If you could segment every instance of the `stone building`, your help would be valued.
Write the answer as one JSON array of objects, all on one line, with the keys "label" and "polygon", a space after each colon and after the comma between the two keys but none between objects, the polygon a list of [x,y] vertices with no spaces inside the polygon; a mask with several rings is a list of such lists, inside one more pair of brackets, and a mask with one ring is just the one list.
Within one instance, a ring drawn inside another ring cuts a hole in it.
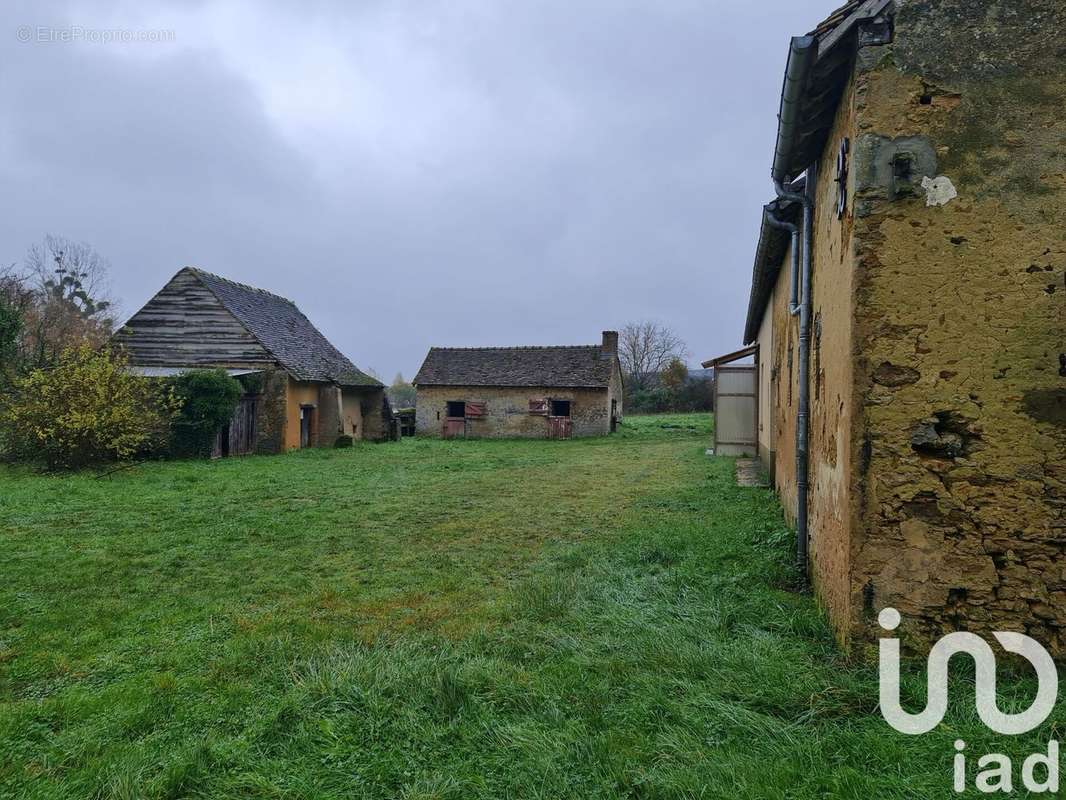
[{"label": "stone building", "polygon": [[118,331],[113,341],[127,350],[130,365],[148,376],[170,376],[195,368],[224,368],[241,382],[245,390],[231,423],[219,434],[215,454],[273,453],[308,446],[332,446],[340,435],[376,440],[387,437],[389,412],[382,384],[359,370],[322,335],[292,301],[266,291],[232,281],[195,268],[183,268]]},{"label": "stone building", "polygon": [[772,173],[775,198],[765,209],[757,247],[744,342],[758,345],[759,447],[790,520],[798,525],[797,551],[844,646],[861,646],[881,635],[876,613],[890,605],[902,613],[901,635],[916,646],[955,629],[1026,631],[1060,656],[1066,656],[1066,217],[1066,60],[1061,31],[1066,29],[1066,5],[1059,0],[1020,0],[1013,2],[853,0],[789,47]]},{"label": "stone building", "polygon": [[602,435],[612,432],[622,416],[623,381],[618,355],[618,333],[605,331],[600,345],[548,347],[466,348],[431,348],[414,380],[416,388],[416,431],[418,435],[453,437],[498,437],[561,438]]}]

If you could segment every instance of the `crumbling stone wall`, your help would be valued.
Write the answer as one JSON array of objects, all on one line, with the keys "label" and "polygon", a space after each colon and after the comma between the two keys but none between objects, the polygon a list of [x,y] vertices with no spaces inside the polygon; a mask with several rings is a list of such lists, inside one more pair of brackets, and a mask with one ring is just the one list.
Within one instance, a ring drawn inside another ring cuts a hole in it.
[{"label": "crumbling stone wall", "polygon": [[[848,141],[848,158],[857,135],[854,84],[850,82],[843,93],[827,147],[814,171],[814,235],[817,246],[813,253],[811,342],[810,347],[809,530],[819,532],[809,545],[812,579],[832,621],[842,627],[853,611],[848,590],[852,562],[851,549],[856,527],[852,489],[856,454],[852,439],[857,413],[854,389],[854,336],[855,278],[851,242],[851,196],[845,193],[845,214],[838,216],[837,158],[842,140]],[[795,337],[798,341],[798,317]]]},{"label": "crumbling stone wall", "polygon": [[383,415],[384,388],[361,389],[342,388],[331,384],[294,381],[283,369],[263,372],[260,383],[261,393],[257,407],[257,452],[262,454],[279,453],[300,446],[300,405],[312,405],[316,415],[312,431],[312,446],[331,447],[342,433],[369,440],[382,440],[389,430]]},{"label": "crumbling stone wall", "polygon": [[318,388],[318,402],[317,406],[319,415],[317,437],[317,446],[326,447],[332,447],[338,438],[343,432],[342,393],[341,388],[335,384],[320,384]]},{"label": "crumbling stone wall", "polygon": [[300,448],[301,426],[301,406],[309,406],[314,409],[311,425],[309,446],[314,447],[319,445],[318,434],[320,429],[319,384],[305,381],[298,381],[290,377],[287,385],[286,404],[285,449],[288,450]]},{"label": "crumbling stone wall", "polygon": [[[608,390],[608,395],[606,400],[609,418],[610,416],[610,411],[613,401],[615,417],[620,424],[624,417],[624,381],[620,365],[616,363],[615,367],[612,371],[611,378]],[[610,420],[608,417],[608,425]]]},{"label": "crumbling stone wall", "polygon": [[1066,28],[1066,6],[1059,0],[1022,0],[1012,3],[911,2],[899,2],[893,44],[861,49],[855,81],[857,133],[854,168],[855,382],[859,419],[854,430],[856,525],[851,554],[851,624],[840,629],[844,640],[871,641],[878,635],[874,613],[887,605],[902,611],[904,635],[915,645],[953,630],[1022,630],[1064,657],[1066,649],[1066,367],[1066,218],[1066,57],[1060,32]]},{"label": "crumbling stone wall", "polygon": [[342,422],[344,434],[352,436],[357,439],[362,439],[365,433],[363,424],[362,403],[362,398],[358,391],[346,387],[342,392]]},{"label": "crumbling stone wall", "polygon": [[798,398],[798,321],[789,316],[791,246],[784,257],[766,314],[772,317],[772,335],[765,340],[760,338],[760,360],[770,359],[774,448],[774,465],[773,482],[789,524],[795,525],[797,504],[796,471],[796,421]]},{"label": "crumbling stone wall", "polygon": [[361,438],[371,441],[382,441],[388,437],[390,421],[385,414],[386,405],[385,398],[385,391],[383,387],[354,390],[359,399],[363,428]]},{"label": "crumbling stone wall", "polygon": [[[419,386],[417,390],[416,409],[416,434],[423,436],[441,436],[447,401],[486,401],[485,417],[467,420],[467,437],[502,437],[547,438],[548,418],[529,414],[529,399],[546,398],[571,401],[572,433],[574,437],[601,435],[609,433],[610,393],[607,389],[568,389],[541,387],[461,387]],[[622,402],[619,396],[618,403],[620,412]]]},{"label": "crumbling stone wall", "polygon": [[[820,602],[839,631],[849,628],[854,611],[851,595],[851,547],[856,523],[852,493],[855,451],[853,437],[855,415],[853,317],[855,303],[850,214],[837,218],[836,158],[841,140],[855,141],[855,86],[849,83],[843,93],[825,152],[813,171],[812,190],[815,202],[812,283],[812,321],[810,363],[809,488],[810,572]],[[768,345],[760,360],[769,362],[771,395],[769,402],[774,443],[774,482],[790,523],[795,523],[796,495],[795,443],[799,388],[799,318],[788,314],[790,291],[790,252],[785,255],[768,309],[773,324],[761,326],[760,342]]]},{"label": "crumbling stone wall", "polygon": [[281,370],[267,370],[261,374],[258,400],[256,410],[256,452],[260,454],[270,454],[279,453],[284,450],[286,419],[286,394],[289,377],[287,373]]},{"label": "crumbling stone wall", "polygon": [[[951,630],[1023,630],[1066,657],[1066,233],[1066,54],[1059,40],[1066,23],[1066,5],[1046,0],[1001,4],[900,1],[892,44],[862,47],[816,170],[810,452],[811,571],[818,595],[845,646],[871,644],[880,633],[875,612],[888,605],[903,612],[902,636],[915,648]],[[776,485],[790,518],[795,508],[795,420],[798,397],[798,321],[787,314],[787,255],[768,309],[773,328],[760,359],[770,359]],[[851,140],[845,214],[836,219],[835,160],[843,137]]]},{"label": "crumbling stone wall", "polygon": [[[756,339],[759,349],[757,368],[758,403],[757,420],[758,456],[771,478],[775,481],[777,443],[776,438],[776,386],[780,373],[774,369],[775,357],[780,363],[780,355],[774,339],[774,319],[780,291],[787,290],[781,288],[782,281],[779,273],[777,282],[771,292]],[[790,254],[786,253],[785,265],[789,263]]]}]

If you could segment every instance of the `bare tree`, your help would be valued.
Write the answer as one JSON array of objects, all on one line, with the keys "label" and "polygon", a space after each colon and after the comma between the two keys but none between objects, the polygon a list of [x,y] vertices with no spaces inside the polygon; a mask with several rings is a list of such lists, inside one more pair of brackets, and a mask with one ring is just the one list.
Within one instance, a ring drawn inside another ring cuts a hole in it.
[{"label": "bare tree", "polygon": [[675,359],[682,361],[688,354],[685,344],[670,328],[650,321],[626,324],[620,333],[619,342],[619,356],[630,389],[643,390],[649,388],[661,372]]},{"label": "bare tree", "polygon": [[25,363],[32,367],[53,363],[63,350],[84,341],[99,345],[105,341],[113,329],[113,305],[109,293],[108,277],[109,263],[87,243],[73,241],[60,236],[47,235],[43,242],[30,248],[25,259],[27,280],[33,294],[33,302],[23,315],[23,340],[20,348]]},{"label": "bare tree", "polygon": [[30,246],[25,263],[37,290],[42,293],[45,300],[60,302],[85,319],[94,318],[101,322],[112,305],[108,272],[111,265],[90,244],[48,234],[42,243]]}]

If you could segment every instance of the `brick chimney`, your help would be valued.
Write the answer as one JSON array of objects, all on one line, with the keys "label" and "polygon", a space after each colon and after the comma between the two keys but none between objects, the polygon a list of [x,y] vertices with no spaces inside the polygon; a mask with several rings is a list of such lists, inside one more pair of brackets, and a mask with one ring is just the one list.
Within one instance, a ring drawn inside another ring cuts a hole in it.
[{"label": "brick chimney", "polygon": [[602,351],[606,354],[610,354],[617,355],[618,349],[618,339],[619,335],[617,331],[602,331]]}]

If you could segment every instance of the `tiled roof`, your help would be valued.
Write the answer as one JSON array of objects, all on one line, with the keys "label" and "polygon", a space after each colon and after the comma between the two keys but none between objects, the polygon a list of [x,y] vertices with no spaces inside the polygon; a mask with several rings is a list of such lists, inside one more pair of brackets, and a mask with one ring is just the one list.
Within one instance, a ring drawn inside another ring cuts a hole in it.
[{"label": "tiled roof", "polygon": [[833,122],[835,112],[850,74],[858,39],[857,30],[864,21],[874,19],[883,13],[890,0],[852,0],[836,10],[814,28],[809,35],[817,39],[817,57],[800,98],[790,148],[786,148],[787,166],[784,177],[797,177],[821,154]]},{"label": "tiled roof", "polygon": [[[767,209],[778,218],[799,224],[799,204],[778,198],[765,205],[757,245],[743,341],[745,345],[752,343],[757,337],[763,314],[777,280],[790,244],[790,235],[788,231],[770,225],[764,216]],[[801,178],[788,186],[789,192],[800,193],[805,191],[805,179]]]},{"label": "tiled roof", "polygon": [[481,348],[431,348],[413,382],[419,385],[605,388],[609,385],[615,358],[614,353],[606,353],[599,344],[582,346]]},{"label": "tiled roof", "polygon": [[[850,0],[826,17],[807,35],[817,37],[817,59],[802,99],[798,125],[784,176],[802,176],[806,170],[823,152],[843,90],[851,70],[857,40],[856,29],[860,23],[883,13],[890,4],[890,0]],[[789,236],[786,231],[770,226],[763,218],[757,247],[743,341],[747,344],[756,339],[761,320],[789,244]],[[776,199],[768,205],[780,216],[794,217],[798,210],[789,202]]]},{"label": "tiled roof", "polygon": [[381,386],[380,382],[362,372],[326,339],[292,301],[267,291],[233,281],[196,268],[188,268],[276,359],[288,371],[299,380],[332,381],[345,386]]},{"label": "tiled roof", "polygon": [[822,36],[830,32],[843,22],[865,2],[865,0],[851,0],[832,12],[807,35]]}]

